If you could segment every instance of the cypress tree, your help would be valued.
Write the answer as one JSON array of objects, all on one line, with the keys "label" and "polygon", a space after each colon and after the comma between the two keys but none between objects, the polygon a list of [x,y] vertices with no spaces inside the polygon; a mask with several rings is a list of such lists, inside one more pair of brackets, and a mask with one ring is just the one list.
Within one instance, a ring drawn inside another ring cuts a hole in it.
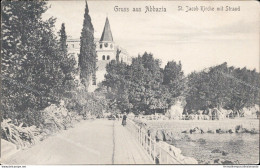
[{"label": "cypress tree", "polygon": [[60,48],[63,53],[64,51],[64,54],[67,54],[67,47],[66,40],[67,42],[67,37],[65,29],[65,24],[63,23],[62,22],[61,29],[59,32],[60,38]]},{"label": "cypress tree", "polygon": [[89,84],[90,76],[95,74],[96,62],[96,48],[94,42],[94,30],[93,26],[91,22],[91,18],[89,15],[89,11],[87,1],[86,4],[84,17],[83,26],[80,39],[80,47],[79,62],[80,78],[82,83],[86,88]]},{"label": "cypress tree", "polygon": [[75,88],[74,76],[76,72],[76,66],[75,68],[76,62],[75,58],[74,56],[70,56],[67,49],[67,37],[65,29],[65,25],[66,24],[62,23],[61,28],[59,32],[59,42],[61,58],[60,62],[61,64],[60,66],[63,73],[65,77],[62,83],[64,87],[63,88],[63,96],[64,98],[69,97],[70,99],[71,95],[71,90],[72,92]]}]

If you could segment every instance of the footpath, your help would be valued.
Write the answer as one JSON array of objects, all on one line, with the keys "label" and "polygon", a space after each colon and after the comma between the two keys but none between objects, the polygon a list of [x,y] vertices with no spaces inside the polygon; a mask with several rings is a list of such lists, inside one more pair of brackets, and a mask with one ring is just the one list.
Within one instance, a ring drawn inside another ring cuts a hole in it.
[{"label": "footpath", "polygon": [[[121,125],[121,121],[118,121],[99,119],[92,121],[82,121],[76,124],[74,128],[62,131],[29,148],[19,151],[16,153],[9,156],[2,152],[1,160],[1,164],[6,165],[39,165],[37,164],[46,165],[64,165],[68,164],[72,165],[99,164],[152,164],[145,152],[137,142],[137,141],[126,128]],[[1,145],[1,149],[5,148]]]}]

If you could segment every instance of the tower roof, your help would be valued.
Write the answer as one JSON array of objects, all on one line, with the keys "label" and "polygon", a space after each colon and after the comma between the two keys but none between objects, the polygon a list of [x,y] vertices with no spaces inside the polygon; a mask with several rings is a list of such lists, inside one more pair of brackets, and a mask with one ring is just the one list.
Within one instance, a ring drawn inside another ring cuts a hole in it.
[{"label": "tower roof", "polygon": [[109,21],[107,16],[106,19],[106,20],[102,35],[100,41],[113,41],[112,31],[111,33],[111,31]]}]

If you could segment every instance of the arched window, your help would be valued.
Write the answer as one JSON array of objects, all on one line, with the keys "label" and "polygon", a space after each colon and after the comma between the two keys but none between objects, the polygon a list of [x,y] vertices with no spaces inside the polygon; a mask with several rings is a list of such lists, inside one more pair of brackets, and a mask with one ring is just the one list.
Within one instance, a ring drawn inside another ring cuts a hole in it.
[{"label": "arched window", "polygon": [[107,56],[107,60],[110,60],[110,56],[108,54]]},{"label": "arched window", "polygon": [[100,44],[100,49],[102,49],[102,44]]},{"label": "arched window", "polygon": [[105,55],[103,55],[102,60],[105,60]]}]

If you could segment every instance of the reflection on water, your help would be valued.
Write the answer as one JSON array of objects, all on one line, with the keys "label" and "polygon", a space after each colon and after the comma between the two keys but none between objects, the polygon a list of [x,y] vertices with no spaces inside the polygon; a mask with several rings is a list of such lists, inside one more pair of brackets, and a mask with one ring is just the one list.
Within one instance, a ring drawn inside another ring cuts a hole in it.
[{"label": "reflection on water", "polygon": [[230,161],[235,164],[237,163],[242,164],[255,164],[259,162],[259,134],[252,135],[250,134],[187,134],[183,139],[175,140],[171,143],[182,150],[183,155],[193,157],[198,160],[200,164],[210,163],[214,163],[214,160],[221,159]]}]

